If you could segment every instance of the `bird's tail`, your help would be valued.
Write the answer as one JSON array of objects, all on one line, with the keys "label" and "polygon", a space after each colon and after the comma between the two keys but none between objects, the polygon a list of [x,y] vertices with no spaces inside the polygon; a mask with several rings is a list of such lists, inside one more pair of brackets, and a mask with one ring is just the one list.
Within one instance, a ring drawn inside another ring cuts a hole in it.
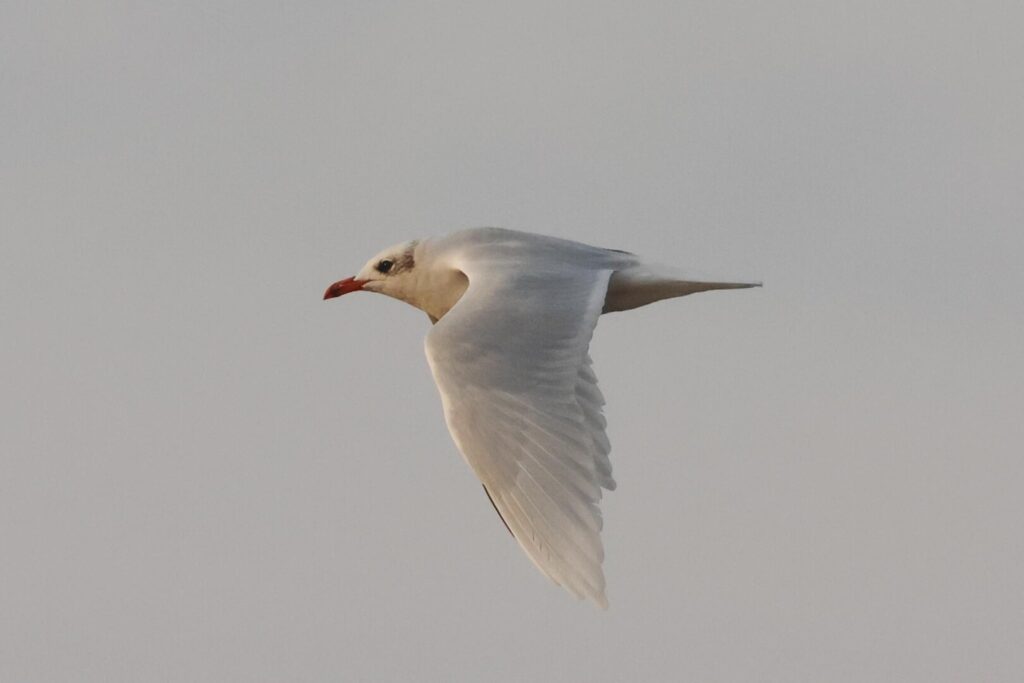
[{"label": "bird's tail", "polygon": [[733,279],[690,275],[677,272],[672,269],[648,264],[640,264],[613,272],[610,278],[603,312],[623,311],[643,306],[664,299],[673,298],[706,291],[724,289],[737,289],[763,286],[761,282],[731,280]]}]

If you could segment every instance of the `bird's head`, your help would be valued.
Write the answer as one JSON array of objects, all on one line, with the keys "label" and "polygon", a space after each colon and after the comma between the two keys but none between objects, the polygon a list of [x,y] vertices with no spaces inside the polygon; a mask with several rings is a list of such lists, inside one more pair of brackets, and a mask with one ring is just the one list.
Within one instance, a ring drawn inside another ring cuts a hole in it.
[{"label": "bird's head", "polygon": [[324,299],[330,299],[355,291],[371,291],[385,294],[405,301],[411,285],[416,264],[414,252],[418,242],[414,240],[398,244],[382,251],[369,260],[357,275],[335,282],[325,292]]}]

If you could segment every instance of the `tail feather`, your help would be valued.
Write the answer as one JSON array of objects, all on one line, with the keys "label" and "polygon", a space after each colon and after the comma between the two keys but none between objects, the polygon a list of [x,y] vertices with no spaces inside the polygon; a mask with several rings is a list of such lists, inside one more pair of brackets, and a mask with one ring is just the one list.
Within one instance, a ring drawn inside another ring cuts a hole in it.
[{"label": "tail feather", "polygon": [[664,299],[673,298],[706,291],[725,289],[741,289],[761,286],[761,282],[743,281],[729,281],[725,279],[709,277],[694,277],[647,265],[639,265],[614,272],[610,278],[603,310],[604,313],[628,310],[649,304]]}]

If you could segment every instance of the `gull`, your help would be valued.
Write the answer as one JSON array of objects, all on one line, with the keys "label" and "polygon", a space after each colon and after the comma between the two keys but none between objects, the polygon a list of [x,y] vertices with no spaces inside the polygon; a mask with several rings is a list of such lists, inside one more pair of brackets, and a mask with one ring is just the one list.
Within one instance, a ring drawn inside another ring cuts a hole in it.
[{"label": "gull", "polygon": [[380,292],[424,311],[434,325],[424,339],[427,359],[440,394],[446,423],[457,447],[482,484],[487,497],[510,533],[541,572],[574,595],[607,609],[599,503],[603,489],[614,490],[602,396],[587,348],[600,315],[704,291],[756,287],[761,283],[695,277],[629,253],[541,235],[498,228],[473,228],[434,238],[402,242],[375,255],[356,275],[329,285],[324,300],[359,291]]}]

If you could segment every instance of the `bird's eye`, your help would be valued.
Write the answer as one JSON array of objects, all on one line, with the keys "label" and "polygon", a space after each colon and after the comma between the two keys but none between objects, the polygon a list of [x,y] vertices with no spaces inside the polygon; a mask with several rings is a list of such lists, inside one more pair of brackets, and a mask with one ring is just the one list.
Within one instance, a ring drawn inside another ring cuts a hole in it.
[{"label": "bird's eye", "polygon": [[393,260],[388,259],[384,259],[379,262],[376,267],[378,271],[385,274],[389,272],[392,268],[394,264]]}]

